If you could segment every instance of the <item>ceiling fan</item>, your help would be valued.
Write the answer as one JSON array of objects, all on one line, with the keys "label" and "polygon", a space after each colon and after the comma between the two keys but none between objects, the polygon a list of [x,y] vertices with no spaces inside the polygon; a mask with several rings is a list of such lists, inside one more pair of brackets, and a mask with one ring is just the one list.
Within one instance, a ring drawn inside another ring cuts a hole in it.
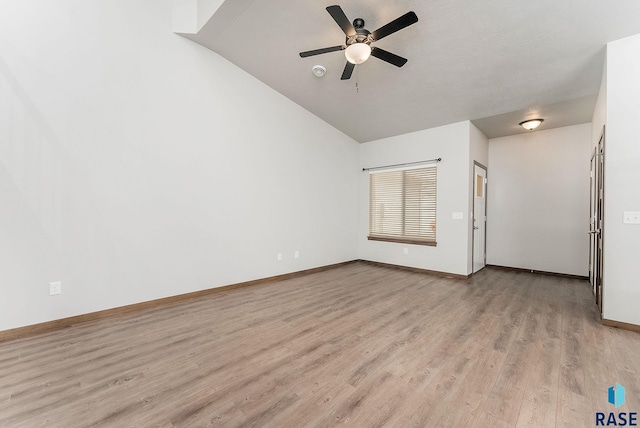
[{"label": "ceiling fan", "polygon": [[346,35],[346,44],[308,51],[300,52],[300,57],[307,57],[337,51],[345,50],[347,62],[340,80],[346,80],[350,78],[356,65],[362,63],[368,59],[370,55],[401,68],[408,60],[370,44],[419,21],[417,15],[412,11],[405,14],[372,32],[364,28],[365,23],[362,18],[356,18],[351,24],[340,6],[333,5],[325,8]]}]

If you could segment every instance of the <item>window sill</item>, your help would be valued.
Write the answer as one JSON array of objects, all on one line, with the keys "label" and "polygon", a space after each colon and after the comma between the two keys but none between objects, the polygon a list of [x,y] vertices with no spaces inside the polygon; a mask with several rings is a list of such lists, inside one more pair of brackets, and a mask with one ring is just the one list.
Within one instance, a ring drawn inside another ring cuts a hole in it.
[{"label": "window sill", "polygon": [[434,241],[428,241],[408,238],[396,237],[388,237],[368,236],[368,240],[388,242],[403,243],[408,244],[428,246],[436,247],[438,242]]}]

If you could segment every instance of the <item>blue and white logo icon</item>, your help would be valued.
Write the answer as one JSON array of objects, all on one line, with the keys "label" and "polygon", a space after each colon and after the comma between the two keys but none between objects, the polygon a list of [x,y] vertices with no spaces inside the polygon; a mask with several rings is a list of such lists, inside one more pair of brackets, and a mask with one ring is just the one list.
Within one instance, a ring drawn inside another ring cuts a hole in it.
[{"label": "blue and white logo icon", "polygon": [[625,388],[616,382],[615,386],[608,387],[608,402],[613,405],[617,408],[625,403]]}]

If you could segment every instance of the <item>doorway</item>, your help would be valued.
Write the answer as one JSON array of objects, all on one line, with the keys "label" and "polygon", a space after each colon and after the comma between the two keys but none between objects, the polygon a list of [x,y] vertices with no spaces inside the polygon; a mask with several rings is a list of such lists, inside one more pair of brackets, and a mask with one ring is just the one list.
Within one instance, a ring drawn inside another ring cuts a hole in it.
[{"label": "doorway", "polygon": [[472,248],[473,254],[472,258],[473,262],[473,274],[485,267],[486,261],[486,199],[487,177],[487,168],[477,162],[474,162],[474,186],[473,209],[473,243]]},{"label": "doorway", "polygon": [[603,248],[604,204],[604,168],[605,128],[603,127],[602,134],[591,158],[590,215],[590,227],[589,278],[598,308],[602,318],[603,310]]}]

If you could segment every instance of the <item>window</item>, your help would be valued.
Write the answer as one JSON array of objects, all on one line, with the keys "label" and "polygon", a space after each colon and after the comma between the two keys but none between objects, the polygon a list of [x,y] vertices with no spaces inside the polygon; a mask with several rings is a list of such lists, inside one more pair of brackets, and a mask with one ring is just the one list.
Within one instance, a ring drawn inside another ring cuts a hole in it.
[{"label": "window", "polygon": [[429,166],[419,168],[370,173],[370,225],[368,239],[425,245],[436,246],[436,166]]}]

